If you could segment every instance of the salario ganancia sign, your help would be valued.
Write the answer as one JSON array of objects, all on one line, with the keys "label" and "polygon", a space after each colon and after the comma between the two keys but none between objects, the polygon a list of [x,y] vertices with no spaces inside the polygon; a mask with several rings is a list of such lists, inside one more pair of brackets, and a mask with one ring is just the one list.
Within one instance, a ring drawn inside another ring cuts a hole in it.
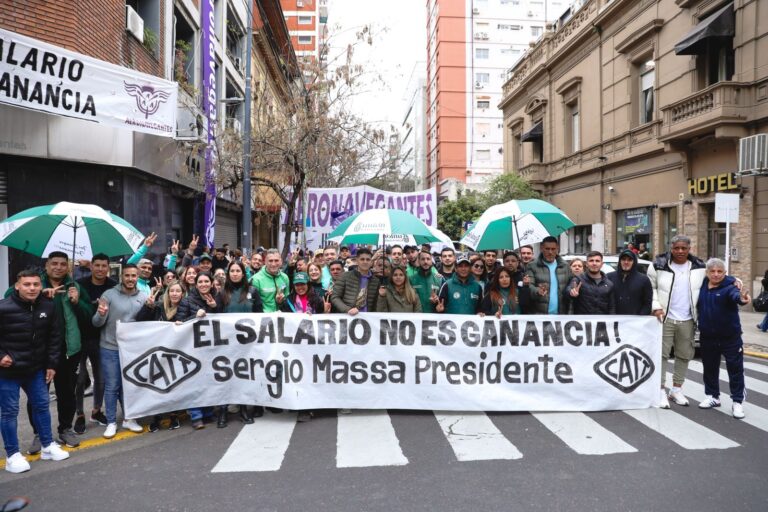
[{"label": "salario ganancia sign", "polygon": [[369,314],[354,315],[234,314],[212,315],[177,325],[165,322],[122,323],[117,328],[127,416],[136,417],[180,409],[226,403],[258,404],[291,409],[335,408],[457,410],[587,411],[644,408],[658,404],[658,363],[660,356],[661,326],[654,317],[518,316],[503,318],[456,315]]},{"label": "salario ganancia sign", "polygon": [[0,29],[0,103],[101,123],[112,126],[172,138],[176,131],[177,87],[176,83],[96,59],[5,30]]}]

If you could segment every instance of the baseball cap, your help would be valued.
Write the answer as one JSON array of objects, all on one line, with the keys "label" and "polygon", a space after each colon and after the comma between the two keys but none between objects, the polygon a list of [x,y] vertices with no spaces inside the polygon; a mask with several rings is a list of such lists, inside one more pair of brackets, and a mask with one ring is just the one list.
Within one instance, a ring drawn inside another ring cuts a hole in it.
[{"label": "baseball cap", "polygon": [[210,255],[206,253],[204,253],[199,257],[199,261],[207,260],[212,261],[212,259]]},{"label": "baseball cap", "polygon": [[297,272],[294,274],[293,283],[296,284],[306,284],[310,281],[309,280],[307,273],[303,272]]},{"label": "baseball cap", "polygon": [[471,263],[469,259],[465,257],[460,257],[456,262],[456,264],[457,266],[462,264],[465,263],[469,265],[471,265]]}]

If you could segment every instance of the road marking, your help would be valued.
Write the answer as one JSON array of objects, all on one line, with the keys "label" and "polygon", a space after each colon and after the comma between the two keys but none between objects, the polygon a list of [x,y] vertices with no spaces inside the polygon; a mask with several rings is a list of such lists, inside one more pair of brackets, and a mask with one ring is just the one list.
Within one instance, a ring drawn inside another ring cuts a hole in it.
[{"label": "road marking", "polygon": [[686,449],[696,450],[701,449],[722,449],[738,447],[739,444],[673,411],[657,408],[630,410],[623,411],[636,420]]},{"label": "road marking", "polygon": [[616,453],[628,453],[637,452],[637,449],[625,442],[613,433],[585,414],[576,412],[577,413],[533,413],[532,415],[548,429],[577,453],[588,455],[602,455]]},{"label": "road marking", "polygon": [[[738,420],[753,426],[763,431],[768,432],[768,410],[746,402],[744,404],[745,418]],[[703,385],[689,380],[685,384],[683,388],[684,393],[692,399],[700,402],[706,399],[706,395]],[[726,395],[721,394],[720,398],[722,406],[714,409],[729,416],[732,416],[732,400]],[[698,404],[692,404],[693,407]]]},{"label": "road marking", "polygon": [[351,467],[396,466],[408,464],[408,460],[403,453],[387,411],[374,410],[354,410],[347,414],[339,414],[337,428],[337,467],[342,468]]},{"label": "road marking", "polygon": [[289,413],[285,412],[281,414],[268,414],[260,418],[252,424],[243,426],[240,432],[211,472],[253,472],[276,471],[280,469],[296,424],[297,413]]},{"label": "road marking", "polygon": [[768,365],[761,364],[750,362],[744,362],[744,366],[746,370],[747,369],[751,370],[765,374],[768,374]]},{"label": "road marking", "polygon": [[485,413],[479,412],[443,412],[435,411],[434,414],[445,436],[459,461],[494,460],[504,459],[508,460],[519,459],[523,457],[522,453],[508,440],[504,436]]},{"label": "road marking", "polygon": [[[744,377],[746,389],[752,391],[763,394],[768,395],[768,383],[745,375]],[[697,361],[690,361],[689,367],[692,371],[703,374],[703,365]],[[727,370],[723,369],[719,369],[719,379],[727,382],[729,381]]]}]

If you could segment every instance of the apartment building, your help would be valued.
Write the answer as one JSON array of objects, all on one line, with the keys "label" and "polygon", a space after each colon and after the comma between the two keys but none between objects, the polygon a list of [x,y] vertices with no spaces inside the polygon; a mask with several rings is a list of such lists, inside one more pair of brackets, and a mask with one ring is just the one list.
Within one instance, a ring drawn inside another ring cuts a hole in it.
[{"label": "apartment building", "polygon": [[740,196],[739,221],[731,226],[731,272],[748,283],[768,269],[768,183],[760,176],[738,177],[739,140],[768,131],[768,30],[768,0],[589,0],[557,29],[546,33],[513,68],[499,106],[504,112],[505,170],[526,177],[542,191],[546,199],[563,209],[578,225],[563,239],[568,251],[583,252],[594,249],[613,254],[629,244],[645,244],[653,255],[666,251],[673,235],[685,234],[693,240],[692,252],[702,258],[725,257],[726,226],[715,219],[715,193],[734,193]]},{"label": "apartment building", "polygon": [[526,50],[531,42],[543,37],[547,20],[554,21],[568,9],[570,2],[563,0],[427,0],[427,92],[428,160],[427,186],[437,186],[440,197],[451,197],[458,187],[477,188],[503,171],[503,137],[502,114],[498,107],[508,70]]},{"label": "apartment building", "polygon": [[308,87],[315,81],[315,70],[320,69],[325,69],[327,54],[325,50],[328,40],[328,0],[280,0],[295,52],[300,62],[306,63],[304,71],[304,80]]},{"label": "apartment building", "polygon": [[414,179],[416,191],[427,188],[426,181],[426,132],[427,128],[426,121],[426,91],[425,62],[421,61],[415,63],[405,89],[405,113],[399,130],[401,135],[400,146],[400,168],[403,179]]}]

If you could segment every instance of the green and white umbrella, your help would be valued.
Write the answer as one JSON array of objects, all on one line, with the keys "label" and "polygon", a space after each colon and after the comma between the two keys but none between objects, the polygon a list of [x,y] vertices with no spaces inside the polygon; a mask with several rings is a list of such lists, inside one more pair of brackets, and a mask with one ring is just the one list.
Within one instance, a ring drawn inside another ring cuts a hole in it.
[{"label": "green and white umbrella", "polygon": [[[432,242],[425,242],[430,244],[432,252],[439,252],[446,247],[452,249],[454,248],[453,243],[449,236],[436,228],[428,227],[429,231],[439,240]],[[401,246],[410,245],[420,245],[419,241],[418,243],[413,235],[389,235],[385,237],[384,242],[385,246],[392,246],[397,244]]]},{"label": "green and white umbrella", "polygon": [[68,254],[74,259],[90,259],[94,254],[103,253],[111,257],[133,253],[143,241],[144,237],[138,230],[125,220],[95,205],[61,202],[56,204],[34,207],[16,214],[0,223],[0,244],[45,258],[50,252],[61,251]]},{"label": "green and white umbrella", "polygon": [[538,243],[548,236],[557,236],[575,225],[564,212],[548,202],[536,199],[525,200],[514,200],[488,208],[462,239],[461,243],[478,251],[500,249],[515,249],[528,244]]},{"label": "green and white umbrella", "polygon": [[372,209],[355,214],[344,221],[328,235],[328,241],[343,244],[362,244],[375,245],[382,244],[384,237],[395,235],[411,235],[414,241],[419,244],[439,241],[438,237],[430,231],[430,228],[414,215],[406,211],[391,209]]}]

